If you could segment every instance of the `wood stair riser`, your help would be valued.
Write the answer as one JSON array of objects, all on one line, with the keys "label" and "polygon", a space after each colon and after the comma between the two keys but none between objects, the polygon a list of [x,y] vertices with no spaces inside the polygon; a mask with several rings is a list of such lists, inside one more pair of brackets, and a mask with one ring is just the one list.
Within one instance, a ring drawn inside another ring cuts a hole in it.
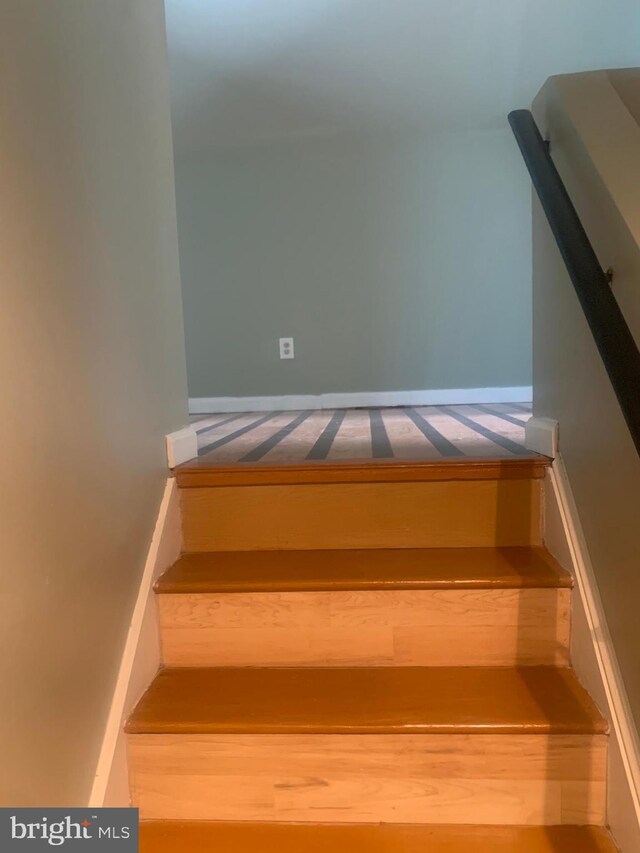
[{"label": "wood stair riser", "polygon": [[241,593],[221,594],[166,594],[157,596],[164,663],[170,666],[321,666],[331,665],[389,666],[505,666],[545,664],[567,666],[569,656],[570,590],[565,588],[531,589],[496,589],[451,589]]},{"label": "wood stair riser", "polygon": [[420,482],[322,483],[297,485],[227,486],[181,489],[184,549],[188,551],[241,550],[457,547],[499,547],[540,544],[541,479],[483,479],[479,480],[440,480]]},{"label": "wood stair riser", "polygon": [[602,825],[605,819],[607,739],[605,735],[480,734],[374,735],[277,735],[137,734],[128,736],[132,804],[140,809],[141,819],[198,820],[285,821],[289,822],[463,824],[474,823],[524,825],[589,824]]}]

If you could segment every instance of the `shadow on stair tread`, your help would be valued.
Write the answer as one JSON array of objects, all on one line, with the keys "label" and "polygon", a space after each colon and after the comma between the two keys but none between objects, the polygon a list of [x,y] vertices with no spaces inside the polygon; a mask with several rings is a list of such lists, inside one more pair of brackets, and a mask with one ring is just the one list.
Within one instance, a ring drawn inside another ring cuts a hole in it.
[{"label": "shadow on stair tread", "polygon": [[486,826],[372,825],[304,825],[296,824],[159,821],[142,822],[140,828],[140,853],[177,853],[186,849],[191,853],[324,853],[328,850],[337,853],[361,850],[365,853],[466,853],[615,853],[616,849],[607,831],[600,827],[555,826],[541,827]]}]

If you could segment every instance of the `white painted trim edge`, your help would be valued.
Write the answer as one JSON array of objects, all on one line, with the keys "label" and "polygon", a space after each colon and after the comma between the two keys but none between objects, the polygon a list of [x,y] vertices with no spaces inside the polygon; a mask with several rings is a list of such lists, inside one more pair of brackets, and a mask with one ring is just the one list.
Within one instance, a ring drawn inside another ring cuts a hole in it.
[{"label": "white painted trim edge", "polygon": [[[580,679],[600,704],[611,725],[608,785],[608,821],[618,846],[623,853],[636,853],[640,848],[640,742],[614,649],[580,519],[562,458],[558,455],[547,474],[549,487],[545,508],[545,544],[559,559],[565,554],[571,565],[566,567],[573,573],[579,601],[574,602],[572,649],[573,664]],[[561,531],[557,530],[559,520]]]},{"label": "white painted trim edge", "polygon": [[153,589],[155,578],[179,557],[181,546],[180,517],[177,486],[174,478],[167,479],[133,611],[104,733],[88,804],[93,807],[129,805],[129,791],[124,722],[141,695],[158,671],[161,659],[160,643]]},{"label": "white painted trim edge", "polygon": [[558,422],[549,418],[543,417],[531,417],[525,426],[525,445],[529,450],[554,458],[558,455]]},{"label": "white painted trim edge", "polygon": [[211,397],[189,398],[189,413],[200,414],[287,410],[348,408],[378,406],[413,406],[529,402],[532,398],[532,386],[500,387],[370,392],[330,393],[315,395],[296,395],[241,397]]},{"label": "white painted trim edge", "polygon": [[197,434],[194,426],[190,425],[179,430],[166,435],[166,441],[167,459],[169,468],[173,468],[177,465],[197,457],[198,453],[198,445]]}]

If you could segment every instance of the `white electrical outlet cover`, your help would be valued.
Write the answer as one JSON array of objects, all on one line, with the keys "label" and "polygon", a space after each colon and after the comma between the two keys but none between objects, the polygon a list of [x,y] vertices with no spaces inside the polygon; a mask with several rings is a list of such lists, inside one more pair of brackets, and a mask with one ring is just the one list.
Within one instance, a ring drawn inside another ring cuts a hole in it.
[{"label": "white electrical outlet cover", "polygon": [[279,338],[279,349],[280,359],[294,359],[294,341],[292,337],[286,338]]}]

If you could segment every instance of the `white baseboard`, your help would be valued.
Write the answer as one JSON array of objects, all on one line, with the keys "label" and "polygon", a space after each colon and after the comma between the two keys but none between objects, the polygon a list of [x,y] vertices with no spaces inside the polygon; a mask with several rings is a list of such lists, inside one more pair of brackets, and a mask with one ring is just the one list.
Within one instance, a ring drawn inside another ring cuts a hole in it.
[{"label": "white baseboard", "polygon": [[328,393],[317,395],[297,395],[242,397],[205,397],[189,399],[189,413],[198,414],[315,409],[323,409],[392,406],[413,406],[529,402],[532,398],[532,386],[478,388],[338,393]]},{"label": "white baseboard", "polygon": [[549,418],[541,417],[531,417],[525,426],[525,445],[529,450],[554,458],[558,455],[558,422]]},{"label": "white baseboard", "polygon": [[160,665],[161,657],[156,608],[154,600],[153,585],[157,577],[178,558],[181,548],[181,534],[178,492],[174,478],[169,478],[166,484],[132,616],[116,682],[88,806],[129,806],[129,788],[124,723],[136,703],[156,674]]},{"label": "white baseboard", "polygon": [[170,468],[197,457],[198,453],[198,445],[197,434],[194,426],[187,426],[182,429],[169,434],[166,437],[167,460]]},{"label": "white baseboard", "polygon": [[608,776],[608,822],[620,850],[624,853],[635,853],[640,850],[640,743],[610,635],[580,520],[562,459],[558,456],[551,467],[545,482],[545,545],[572,574],[575,582],[572,624],[572,664],[580,680],[589,691],[611,724]]}]

